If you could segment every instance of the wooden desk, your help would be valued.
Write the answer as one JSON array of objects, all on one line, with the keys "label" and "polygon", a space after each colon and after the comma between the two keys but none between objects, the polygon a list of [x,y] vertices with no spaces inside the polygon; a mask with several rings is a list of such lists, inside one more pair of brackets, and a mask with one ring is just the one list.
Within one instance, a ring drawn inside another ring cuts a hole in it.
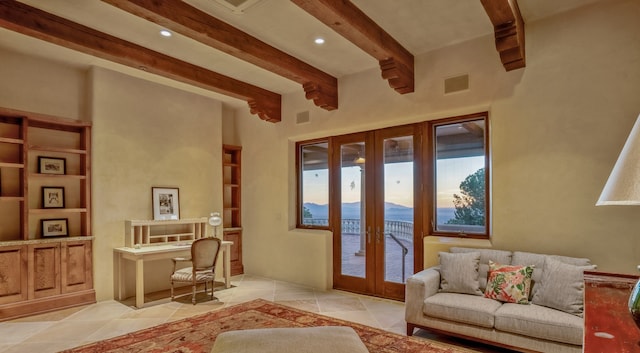
[{"label": "wooden desk", "polygon": [[[123,300],[125,290],[124,260],[130,260],[135,262],[136,266],[136,272],[135,276],[136,286],[136,307],[141,308],[144,304],[144,262],[153,260],[164,259],[170,259],[174,257],[185,256],[190,256],[190,244],[183,245],[167,244],[162,245],[146,246],[139,248],[122,247],[113,249],[117,256],[116,264],[117,268],[116,272],[118,275],[117,286],[118,296],[119,300]],[[223,274],[225,281],[225,287],[229,289],[231,285],[230,278],[230,246],[234,243],[229,241],[222,241],[222,246],[221,250],[223,258]]]},{"label": "wooden desk", "polygon": [[585,287],[584,317],[585,321],[583,352],[588,353],[625,353],[640,352],[640,330],[635,324],[628,310],[628,299],[633,287],[638,280],[638,276],[615,274],[592,271],[585,271],[584,275]]}]

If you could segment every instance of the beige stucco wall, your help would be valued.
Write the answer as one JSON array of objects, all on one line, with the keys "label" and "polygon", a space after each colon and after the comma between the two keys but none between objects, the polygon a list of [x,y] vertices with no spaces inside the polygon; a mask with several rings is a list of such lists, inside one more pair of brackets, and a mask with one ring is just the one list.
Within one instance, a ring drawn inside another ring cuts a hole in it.
[{"label": "beige stucco wall", "polygon": [[[222,110],[221,103],[205,97],[149,82],[104,69],[94,68],[90,75],[92,94],[91,114],[93,121],[93,228],[96,239],[94,243],[94,267],[96,291],[101,299],[111,298],[113,282],[113,247],[124,246],[124,219],[152,219],[151,190],[153,186],[179,188],[180,218],[188,219],[208,216],[210,212],[221,209],[222,201],[220,196],[222,191],[221,156],[222,134],[221,130]],[[167,288],[171,267],[171,261],[145,262],[145,288],[147,292]],[[128,290],[133,288],[133,264],[126,270],[129,275]]]},{"label": "beige stucco wall", "polygon": [[[640,209],[632,207],[595,207],[595,203],[632,125],[640,111],[640,27],[640,2],[630,0],[605,2],[526,26],[527,67],[506,73],[501,65],[491,37],[485,37],[416,57],[416,92],[405,95],[396,94],[381,78],[378,69],[339,79],[339,110],[325,112],[305,99],[302,91],[284,97],[283,122],[276,124],[265,123],[243,111],[238,113],[236,124],[243,150],[243,184],[244,261],[246,272],[321,287],[331,284],[331,233],[295,229],[295,174],[294,149],[295,141],[488,110],[491,117],[493,232],[491,242],[446,242],[430,236],[425,239],[425,265],[436,263],[437,252],[455,244],[491,246],[496,248],[589,257],[604,271],[633,273],[640,260]],[[470,91],[446,96],[442,94],[443,78],[464,73],[470,74]],[[310,111],[311,123],[295,126],[295,114]]]}]

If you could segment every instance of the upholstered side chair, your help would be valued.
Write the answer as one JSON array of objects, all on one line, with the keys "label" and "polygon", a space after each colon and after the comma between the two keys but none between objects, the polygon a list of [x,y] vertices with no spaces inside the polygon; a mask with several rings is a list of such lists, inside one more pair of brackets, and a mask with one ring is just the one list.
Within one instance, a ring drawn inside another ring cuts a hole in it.
[{"label": "upholstered side chair", "polygon": [[[196,305],[196,288],[198,284],[205,283],[205,293],[208,293],[207,284],[211,281],[211,299],[214,299],[215,266],[221,245],[220,238],[208,237],[195,240],[191,246],[191,258],[173,258],[173,272],[171,276],[171,299],[174,300],[174,284],[179,283],[189,283],[192,287],[192,303]],[[193,266],[176,270],[177,264],[181,262],[188,262],[189,260]]]}]

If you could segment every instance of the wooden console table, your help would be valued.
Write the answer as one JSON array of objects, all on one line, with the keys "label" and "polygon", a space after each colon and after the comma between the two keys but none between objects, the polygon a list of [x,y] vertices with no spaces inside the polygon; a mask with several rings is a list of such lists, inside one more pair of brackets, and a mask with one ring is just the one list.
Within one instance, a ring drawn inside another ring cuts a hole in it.
[{"label": "wooden console table", "polygon": [[585,287],[584,315],[585,323],[583,352],[588,353],[625,353],[640,352],[640,330],[635,324],[628,310],[628,299],[633,287],[638,280],[638,276],[619,274],[606,273],[594,271],[585,271],[584,275]]}]

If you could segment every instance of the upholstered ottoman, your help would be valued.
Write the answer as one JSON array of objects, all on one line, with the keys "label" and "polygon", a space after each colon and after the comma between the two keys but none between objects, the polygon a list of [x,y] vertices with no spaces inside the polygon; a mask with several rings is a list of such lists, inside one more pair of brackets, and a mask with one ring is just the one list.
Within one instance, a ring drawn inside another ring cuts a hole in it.
[{"label": "upholstered ottoman", "polygon": [[323,326],[321,327],[289,328],[255,329],[232,331],[222,333],[217,336],[211,353],[294,353],[368,353],[367,349],[355,331],[351,327],[333,326]]}]

